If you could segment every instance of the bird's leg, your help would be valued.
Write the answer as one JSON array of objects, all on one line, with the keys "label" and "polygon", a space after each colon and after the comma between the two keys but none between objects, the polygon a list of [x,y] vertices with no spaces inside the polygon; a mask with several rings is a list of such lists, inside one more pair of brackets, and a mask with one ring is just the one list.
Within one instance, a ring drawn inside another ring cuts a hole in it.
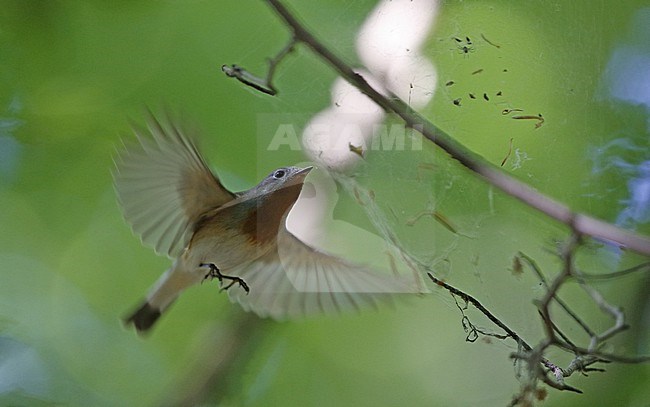
[{"label": "bird's leg", "polygon": [[220,285],[223,285],[223,279],[230,280],[232,281],[226,286],[221,288],[221,291],[227,290],[231,287],[236,283],[245,290],[248,294],[250,290],[246,282],[242,279],[238,277],[232,276],[228,276],[221,273],[219,269],[215,264],[211,263],[201,263],[199,267],[208,267],[209,269],[208,273],[205,275],[204,280],[209,278],[211,279],[218,278]]}]

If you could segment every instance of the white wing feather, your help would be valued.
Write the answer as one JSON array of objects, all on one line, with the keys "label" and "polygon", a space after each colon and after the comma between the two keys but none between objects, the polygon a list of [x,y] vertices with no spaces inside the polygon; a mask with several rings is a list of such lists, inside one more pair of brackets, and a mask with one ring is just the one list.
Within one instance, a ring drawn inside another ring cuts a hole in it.
[{"label": "white wing feather", "polygon": [[228,271],[228,273],[243,278],[251,289],[249,294],[235,286],[228,290],[231,301],[240,303],[245,310],[252,311],[261,316],[282,319],[293,318],[322,313],[333,313],[351,309],[376,306],[378,302],[390,300],[392,293],[419,293],[416,281],[396,276],[380,274],[367,267],[351,263],[337,257],[319,251],[305,244],[288,231],[285,226],[285,218],[281,223],[277,245],[261,258],[246,266]]},{"label": "white wing feather", "polygon": [[233,199],[234,195],[224,188],[218,179],[209,169],[192,141],[184,135],[171,122],[167,130],[151,115],[148,130],[134,129],[139,143],[134,143],[119,152],[115,160],[116,166],[114,173],[115,188],[126,220],[146,245],[153,247],[156,252],[174,258],[178,257],[187,244],[191,236],[193,223],[205,211],[220,206]]}]

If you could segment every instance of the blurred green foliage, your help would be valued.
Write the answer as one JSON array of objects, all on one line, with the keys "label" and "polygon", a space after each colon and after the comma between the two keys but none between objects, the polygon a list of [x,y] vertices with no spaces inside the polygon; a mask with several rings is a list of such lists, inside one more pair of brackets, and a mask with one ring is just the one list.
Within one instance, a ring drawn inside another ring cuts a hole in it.
[{"label": "blurred green foliage", "polygon": [[[40,2],[3,1],[0,13],[0,399],[2,405],[162,405],[182,402],[236,405],[504,405],[518,388],[508,354],[516,349],[510,343],[465,343],[459,313],[444,295],[415,299],[390,310],[288,323],[265,321],[245,315],[210,283],[194,288],[178,302],[149,338],[139,338],[119,322],[169,263],[141,245],[122,220],[111,185],[112,154],[129,132],[129,119],[141,123],[145,107],[180,115],[202,132],[201,143],[208,159],[232,190],[248,189],[273,168],[306,159],[298,151],[265,152],[268,138],[287,116],[299,126],[327,104],[334,73],[301,46],[279,66],[275,83],[281,94],[271,99],[221,75],[220,65],[237,63],[254,72],[265,72],[265,59],[281,49],[290,34],[263,2],[129,1]],[[636,175],[621,166],[595,172],[594,161],[610,157],[593,155],[614,140],[625,139],[642,150],[616,152],[616,157],[635,166],[648,158],[647,109],[610,99],[604,77],[614,48],[621,44],[637,44],[639,39],[630,27],[644,2],[444,1],[426,51],[438,69],[438,89],[425,114],[436,124],[492,162],[500,164],[513,137],[513,147],[530,159],[514,167],[515,152],[504,169],[578,210],[615,222],[630,195],[626,185]],[[477,238],[459,244],[430,218],[409,229],[397,221],[393,226],[415,252],[433,262],[451,281],[468,286],[532,339],[541,332],[531,300],[541,294],[532,275],[515,279],[508,270],[517,249],[541,257],[550,240],[564,238],[561,227],[490,189],[429,146],[421,154],[388,161],[375,158],[364,178],[386,207],[399,212],[402,221],[425,207],[430,192],[443,212]],[[649,367],[612,365],[606,373],[569,379],[586,393],[581,396],[550,391],[548,405],[644,405],[649,398]],[[331,0],[314,5],[292,1],[301,18],[336,52],[354,63],[354,34],[375,2]],[[602,289],[614,302],[628,305],[632,333],[615,350],[628,353],[650,350],[637,342],[648,328],[647,316],[636,310],[648,302],[647,279],[632,277]],[[585,256],[584,265],[607,268],[632,265],[638,258],[595,249]],[[522,107],[547,119],[541,128],[500,115],[503,108]],[[436,162],[435,187],[416,182],[413,162]],[[353,198],[342,196],[336,217],[354,220],[360,212]],[[576,305],[604,329],[609,321],[584,300]],[[453,37],[474,39],[474,51],[461,53]],[[209,381],[221,362],[230,370],[216,382]],[[550,274],[558,266],[547,254],[543,265]],[[649,234],[648,222],[632,226]],[[493,96],[492,104],[479,98],[484,92]],[[504,104],[497,104],[497,91],[502,91]],[[451,101],[463,96],[460,108]]]}]

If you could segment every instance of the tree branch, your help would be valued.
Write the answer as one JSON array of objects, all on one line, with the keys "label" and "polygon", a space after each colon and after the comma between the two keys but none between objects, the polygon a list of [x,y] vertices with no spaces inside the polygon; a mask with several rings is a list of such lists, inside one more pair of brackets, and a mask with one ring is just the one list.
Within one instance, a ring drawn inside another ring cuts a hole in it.
[{"label": "tree branch", "polygon": [[488,310],[477,300],[473,297],[435,277],[432,273],[428,272],[427,274],[434,283],[444,288],[452,294],[461,298],[467,303],[471,303],[473,305],[491,321],[502,329],[507,333],[507,337],[511,337],[522,347],[527,351],[532,350],[531,346],[515,332],[502,322]]},{"label": "tree branch", "polygon": [[[546,289],[545,296],[537,304],[546,336],[534,348],[530,345],[473,297],[437,278],[430,272],[430,268],[400,250],[404,259],[418,265],[421,271],[426,271],[431,281],[451,292],[463,316],[463,326],[468,334],[467,341],[474,341],[481,334],[503,339],[512,338],[519,344],[519,352],[511,356],[515,359],[522,360],[528,364],[530,375],[520,394],[513,402],[526,399],[526,395],[537,391],[536,383],[540,380],[553,388],[581,393],[579,389],[564,383],[564,379],[576,372],[584,373],[604,370],[588,366],[601,362],[639,363],[650,360],[649,356],[629,357],[598,351],[599,345],[627,328],[622,311],[606,302],[599,292],[586,284],[589,279],[612,278],[636,271],[650,269],[646,263],[624,271],[597,277],[576,271],[573,258],[585,235],[617,244],[643,254],[650,255],[650,237],[639,235],[581,213],[574,212],[568,207],[509,175],[477,154],[468,149],[413,110],[395,95],[383,95],[375,89],[359,74],[313,36],[279,0],[266,0],[292,31],[291,42],[274,58],[269,62],[269,70],[265,80],[252,76],[237,66],[226,67],[224,71],[247,85],[269,94],[277,93],[272,84],[275,67],[297,43],[303,43],[328,64],[343,78],[358,89],[387,112],[398,116],[410,127],[447,152],[450,156],[497,188],[567,226],[572,232],[571,237],[559,253],[563,263],[561,270],[549,284],[534,260],[522,253],[518,253],[537,274]],[[576,279],[601,309],[615,319],[614,325],[600,335],[596,333],[558,297],[558,291],[569,279]],[[564,310],[592,339],[588,348],[581,347],[573,343],[552,320],[550,308],[552,302],[557,302]],[[505,334],[491,333],[474,326],[464,312],[468,304],[472,304],[493,323],[503,330]],[[551,345],[572,353],[576,356],[566,368],[561,368],[544,357],[545,352]],[[383,230],[386,239],[400,248],[397,239],[390,230]],[[463,298],[466,305],[463,309],[455,297]]]},{"label": "tree branch", "polygon": [[230,66],[224,64],[221,68],[226,75],[226,76],[235,78],[240,82],[261,92],[273,96],[275,96],[278,92],[272,82],[275,71],[279,63],[283,60],[285,56],[292,52],[296,43],[296,39],[292,38],[290,42],[273,58],[268,59],[268,64],[269,66],[266,77],[263,79],[252,74],[243,68],[234,64]]},{"label": "tree branch", "polygon": [[391,112],[403,119],[407,126],[414,129],[444,150],[463,165],[481,176],[497,188],[558,221],[569,226],[579,233],[607,241],[611,241],[645,255],[650,255],[650,238],[627,231],[614,225],[580,213],[574,212],[567,206],[545,195],[512,177],[477,154],[471,151],[407,106],[403,101],[393,95],[389,98],[378,92],[359,74],[353,71],[350,66],[328,49],[307,30],[279,0],[266,0],[270,5],[292,30],[295,41],[304,43],[323,59],[343,78],[358,89],[386,111]]}]

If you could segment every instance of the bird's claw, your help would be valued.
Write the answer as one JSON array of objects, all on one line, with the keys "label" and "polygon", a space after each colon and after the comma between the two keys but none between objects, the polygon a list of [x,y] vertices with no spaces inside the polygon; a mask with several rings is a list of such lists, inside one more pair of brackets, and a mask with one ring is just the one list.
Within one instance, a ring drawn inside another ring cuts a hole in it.
[{"label": "bird's claw", "polygon": [[[220,291],[226,291],[230,288],[236,283],[246,291],[247,295],[250,291],[249,287],[247,284],[241,277],[230,276],[222,274],[216,265],[212,263],[203,263],[199,265],[202,267],[208,267],[209,269],[208,273],[205,275],[204,280],[209,278],[212,279],[217,278],[222,286]],[[231,281],[227,286],[223,287],[223,279]]]}]

